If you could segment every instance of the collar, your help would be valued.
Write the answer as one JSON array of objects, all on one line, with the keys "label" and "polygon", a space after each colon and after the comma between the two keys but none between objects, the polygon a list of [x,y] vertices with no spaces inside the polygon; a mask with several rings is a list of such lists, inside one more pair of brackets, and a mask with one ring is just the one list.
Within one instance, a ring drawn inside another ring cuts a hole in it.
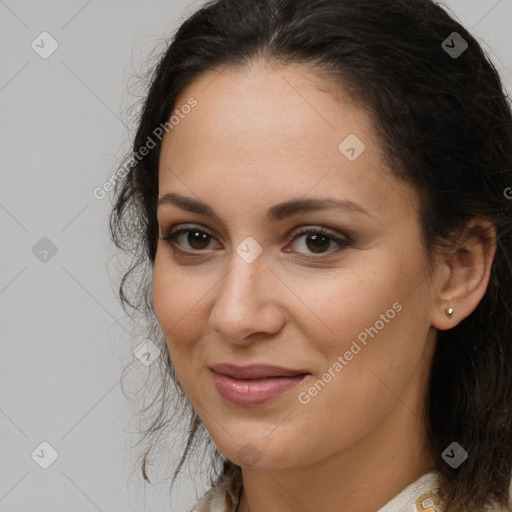
[{"label": "collar", "polygon": [[[436,492],[439,477],[437,471],[432,471],[425,474],[409,485],[377,512],[443,512],[440,503],[440,499]],[[242,489],[241,468],[228,461],[225,472],[217,481],[187,512],[236,512]],[[512,504],[512,481],[510,491],[510,499]],[[497,511],[497,508],[491,507],[487,511]]]}]

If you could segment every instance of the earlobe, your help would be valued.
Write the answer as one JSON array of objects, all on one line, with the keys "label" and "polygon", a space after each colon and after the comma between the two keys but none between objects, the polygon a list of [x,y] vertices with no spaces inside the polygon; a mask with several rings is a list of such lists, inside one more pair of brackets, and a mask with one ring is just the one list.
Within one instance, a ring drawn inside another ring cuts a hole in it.
[{"label": "earlobe", "polygon": [[463,318],[460,314],[456,307],[452,307],[448,306],[450,307],[445,307],[443,312],[439,312],[438,307],[434,312],[432,319],[432,325],[440,330],[446,330],[451,328],[458,324]]},{"label": "earlobe", "polygon": [[432,316],[432,326],[442,330],[450,329],[472,313],[476,308],[485,294],[488,284],[496,250],[496,232],[493,224],[483,219],[473,219],[466,226],[456,245],[452,249],[442,263],[444,267],[444,278],[439,283],[439,288],[436,302]]}]

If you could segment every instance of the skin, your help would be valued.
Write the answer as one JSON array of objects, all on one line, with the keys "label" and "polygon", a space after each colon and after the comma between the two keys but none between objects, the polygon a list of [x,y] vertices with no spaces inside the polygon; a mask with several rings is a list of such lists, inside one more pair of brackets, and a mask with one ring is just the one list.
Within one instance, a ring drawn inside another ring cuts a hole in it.
[{"label": "skin", "polygon": [[[420,237],[417,193],[412,187],[394,177],[386,166],[369,115],[341,92],[334,97],[324,83],[302,66],[275,66],[258,59],[242,69],[220,68],[204,74],[182,93],[176,104],[176,109],[194,96],[199,105],[164,137],[160,158],[159,196],[172,192],[206,202],[220,217],[221,221],[165,203],[158,208],[159,239],[153,275],[154,307],[181,385],[221,453],[241,467],[244,487],[239,512],[313,511],[374,512],[434,465],[423,444],[426,436],[421,422],[437,329],[450,329],[473,311],[485,292],[495,248],[494,238],[486,242],[481,233],[492,228],[476,219],[467,237],[452,251],[436,257],[434,273],[429,269]],[[300,385],[267,404],[252,407],[230,405],[217,392],[208,366],[219,362],[273,364],[311,372]],[[373,325],[397,302],[403,308],[379,331],[307,405],[298,402],[298,394],[308,390],[349,348],[359,333]],[[267,222],[265,211],[277,203],[303,197],[348,199],[367,209],[368,215],[349,210],[325,209]],[[178,256],[163,239],[171,227],[188,223],[211,232],[214,236],[199,244],[185,234],[174,240],[182,249],[203,257]],[[336,252],[337,242],[325,243],[319,254],[307,234],[297,234],[306,226],[323,227],[341,238],[349,236],[352,244]],[[367,148],[355,161],[349,161],[337,148],[349,134],[356,134]],[[264,251],[249,264],[235,250],[250,235]],[[251,442],[258,460],[250,466],[241,455]],[[445,313],[447,306],[456,309],[452,320]]]}]

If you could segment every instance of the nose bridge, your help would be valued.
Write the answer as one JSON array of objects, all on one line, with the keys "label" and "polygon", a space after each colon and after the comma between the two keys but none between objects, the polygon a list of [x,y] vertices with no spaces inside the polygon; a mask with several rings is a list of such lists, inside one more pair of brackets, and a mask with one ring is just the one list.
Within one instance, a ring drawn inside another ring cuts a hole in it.
[{"label": "nose bridge", "polygon": [[261,256],[250,263],[243,259],[239,254],[233,253],[229,270],[220,286],[218,294],[216,298],[216,305],[221,308],[226,307],[230,308],[230,316],[235,317],[237,310],[244,310],[246,314],[256,307],[259,300],[259,285],[264,268],[263,258]]},{"label": "nose bridge", "polygon": [[211,325],[224,339],[241,340],[254,332],[273,330],[272,325],[265,321],[264,314],[270,306],[268,302],[269,296],[264,285],[263,275],[268,273],[265,260],[261,254],[253,260],[244,256],[243,250],[248,248],[242,243],[233,254],[230,264],[230,269],[219,284],[210,316]]}]

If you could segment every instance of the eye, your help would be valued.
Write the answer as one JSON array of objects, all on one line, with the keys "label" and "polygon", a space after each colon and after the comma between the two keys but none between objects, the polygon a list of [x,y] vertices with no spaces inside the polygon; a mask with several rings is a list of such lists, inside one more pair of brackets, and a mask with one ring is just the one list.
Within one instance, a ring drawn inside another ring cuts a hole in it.
[{"label": "eye", "polygon": [[[186,226],[179,229],[171,230],[161,239],[168,243],[172,250],[178,253],[187,254],[200,251],[207,249],[210,242],[215,237],[211,233],[205,230],[194,227],[186,227]],[[183,242],[187,243],[191,249],[187,248],[183,249]]]},{"label": "eye", "polygon": [[[310,256],[303,256],[307,259],[317,259],[331,255],[351,245],[350,241],[319,227],[309,227],[295,234],[292,240],[292,244],[304,237],[304,242],[298,244],[301,248],[309,252]],[[194,226],[183,226],[178,229],[170,229],[168,233],[162,238],[170,247],[174,252],[182,255],[191,257],[204,256],[200,253],[209,248],[211,241],[215,239],[214,235],[203,228],[200,229]],[[300,253],[303,251],[291,250],[285,247],[284,252],[296,252]],[[328,250],[333,244],[335,247]]]},{"label": "eye", "polygon": [[[322,228],[315,227],[311,227],[302,230],[293,238],[292,243],[296,243],[300,249],[305,249],[314,255],[305,257],[309,259],[318,259],[318,256],[314,256],[315,254],[321,257],[329,256],[342,250],[350,245],[349,240],[340,237]],[[293,252],[287,249],[286,248],[284,252]],[[298,242],[302,237],[303,239],[302,243]],[[335,247],[328,250],[333,244]],[[300,250],[297,252],[301,253],[304,252]]]}]

